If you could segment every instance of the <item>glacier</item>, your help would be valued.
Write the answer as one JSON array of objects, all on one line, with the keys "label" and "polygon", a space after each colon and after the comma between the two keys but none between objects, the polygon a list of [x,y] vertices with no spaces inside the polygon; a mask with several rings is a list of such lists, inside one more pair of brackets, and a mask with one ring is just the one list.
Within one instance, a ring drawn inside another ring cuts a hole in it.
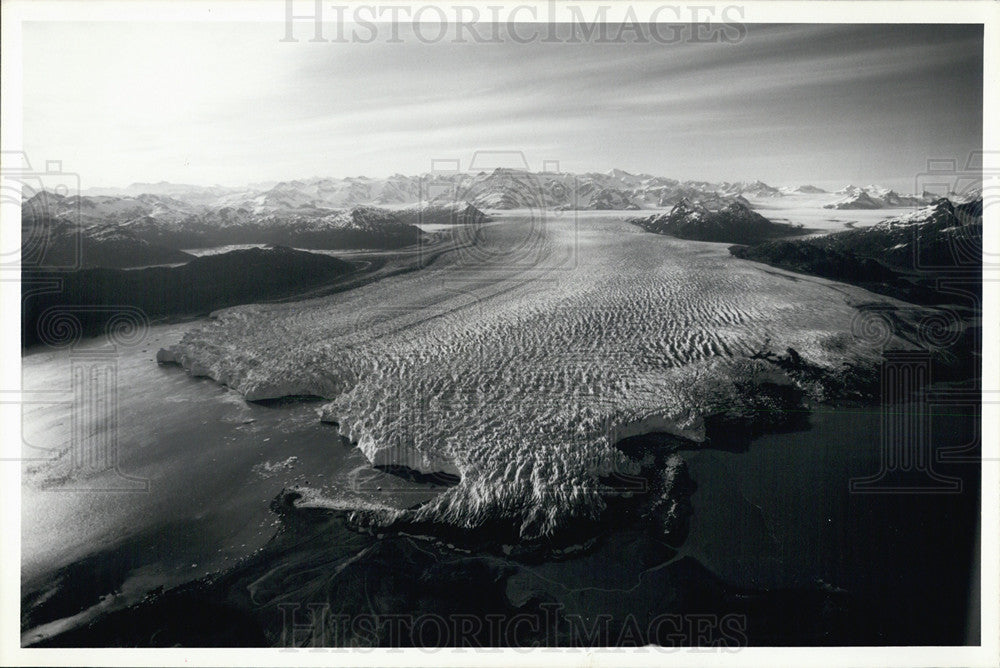
[{"label": "glacier", "polygon": [[306,394],[326,398],[320,415],[359,447],[373,465],[402,465],[427,473],[442,471],[459,476],[461,481],[422,506],[405,510],[383,510],[373,521],[384,523],[435,522],[466,530],[506,521],[524,541],[549,536],[571,521],[598,518],[606,507],[608,475],[638,473],[639,464],[615,446],[621,438],[661,431],[694,445],[706,441],[705,418],[744,404],[750,387],[802,383],[755,353],[765,347],[794,350],[810,364],[834,374],[846,364],[875,369],[884,346],[906,348],[913,345],[893,337],[876,343],[857,334],[855,325],[873,302],[895,302],[856,287],[790,273],[730,257],[725,245],[676,239],[650,233],[608,215],[498,211],[495,225],[455,230],[456,247],[423,270],[374,282],[350,291],[301,302],[241,306],[222,311],[159,354],[160,361],[180,364],[193,375],[210,377],[254,400]]}]

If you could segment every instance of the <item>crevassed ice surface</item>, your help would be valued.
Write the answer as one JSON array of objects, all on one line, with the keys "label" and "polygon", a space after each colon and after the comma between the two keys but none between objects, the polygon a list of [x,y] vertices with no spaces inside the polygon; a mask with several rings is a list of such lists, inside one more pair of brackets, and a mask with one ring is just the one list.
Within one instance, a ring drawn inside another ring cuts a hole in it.
[{"label": "crevassed ice surface", "polygon": [[323,409],[375,464],[403,464],[419,470],[459,473],[462,482],[413,513],[413,517],[473,527],[489,518],[508,518],[518,523],[524,536],[544,535],[572,516],[593,516],[603,508],[601,479],[611,472],[634,473],[634,465],[613,446],[618,437],[646,431],[667,431],[696,440],[703,438],[701,417],[724,406],[738,391],[733,383],[753,380],[765,365],[745,360],[769,338],[774,351],[790,346],[811,362],[833,368],[877,353],[850,335],[855,303],[884,299],[860,289],[783,272],[730,257],[725,245],[683,241],[648,233],[605,215],[504,215],[495,223],[452,231],[454,247],[421,271],[393,277],[341,294],[298,303],[239,307],[222,312],[215,321],[188,333],[173,351],[192,373],[208,375],[241,391],[249,399],[312,394],[332,399]]}]

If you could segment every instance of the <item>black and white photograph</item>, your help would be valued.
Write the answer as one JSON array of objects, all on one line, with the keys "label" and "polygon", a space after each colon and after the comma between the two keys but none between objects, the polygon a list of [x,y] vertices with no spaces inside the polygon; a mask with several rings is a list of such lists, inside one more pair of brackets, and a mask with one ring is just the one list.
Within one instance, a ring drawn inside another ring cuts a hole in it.
[{"label": "black and white photograph", "polygon": [[654,2],[372,3],[290,0],[247,2],[3,2],[2,270],[3,322],[2,652],[2,665],[937,665],[999,665],[1000,361],[997,348],[1000,268],[999,5],[994,2],[658,3]]}]

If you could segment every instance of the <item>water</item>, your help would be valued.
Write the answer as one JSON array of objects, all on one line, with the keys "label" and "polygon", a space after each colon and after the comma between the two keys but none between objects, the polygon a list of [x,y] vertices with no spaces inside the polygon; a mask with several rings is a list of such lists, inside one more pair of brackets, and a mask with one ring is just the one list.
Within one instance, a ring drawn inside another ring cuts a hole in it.
[{"label": "water", "polygon": [[[821,407],[810,415],[810,429],[801,432],[767,435],[755,440],[746,451],[703,450],[685,454],[698,487],[692,499],[694,510],[689,537],[680,552],[693,557],[730,585],[760,590],[823,587],[861,597],[873,623],[877,641],[892,644],[919,628],[920,642],[947,644],[966,640],[978,644],[978,606],[968,593],[979,589],[977,574],[981,463],[977,461],[934,465],[935,472],[961,480],[961,489],[953,493],[851,493],[849,481],[879,473],[881,414],[878,407]],[[975,416],[953,407],[932,409],[930,447],[934,453],[975,441]],[[913,402],[891,407],[899,413],[915,409]]]},{"label": "water", "polygon": [[[23,410],[24,458],[22,469],[22,594],[47,590],[67,566],[98,553],[104,556],[89,571],[75,575],[102,583],[77,602],[84,608],[117,591],[121,594],[116,604],[125,604],[158,586],[168,587],[222,570],[260,549],[274,533],[278,520],[268,505],[284,487],[305,486],[324,496],[357,504],[408,506],[433,496],[435,487],[416,484],[372,469],[362,454],[319,421],[315,402],[299,401],[265,405],[247,403],[238,394],[211,381],[194,379],[178,368],[157,366],[155,352],[178,338],[191,323],[151,327],[143,341],[95,359],[95,353],[109,350],[105,340],[91,339],[70,350],[37,350],[22,358],[24,390],[45,403],[26,404]],[[88,456],[103,434],[117,434],[118,469],[73,463],[71,388],[71,370],[74,365],[117,369],[117,389],[110,394],[118,404],[118,424],[107,423],[101,411],[80,411],[84,429],[98,439],[87,441],[81,452]]]}]

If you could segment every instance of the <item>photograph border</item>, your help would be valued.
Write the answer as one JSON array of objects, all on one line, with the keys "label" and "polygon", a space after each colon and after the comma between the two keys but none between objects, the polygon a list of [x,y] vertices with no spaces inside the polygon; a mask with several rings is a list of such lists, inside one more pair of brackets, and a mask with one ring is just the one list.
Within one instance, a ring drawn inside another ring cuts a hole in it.
[{"label": "photograph border", "polygon": [[[750,665],[789,666],[993,666],[1000,657],[1000,551],[1000,405],[995,401],[982,403],[982,437],[981,610],[982,645],[975,647],[750,648],[737,650],[656,648],[616,649],[372,649],[112,649],[21,649],[20,644],[20,467],[13,462],[20,454],[20,341],[13,312],[21,303],[18,277],[0,276],[4,321],[0,401],[6,418],[1,485],[7,492],[2,504],[0,576],[0,662],[4,665],[221,665],[510,666],[658,666],[668,662],[690,666]],[[721,9],[738,7],[726,15],[748,23],[971,23],[984,24],[984,119],[1000,117],[1000,3],[988,1],[755,2],[733,3],[577,2],[491,1],[489,5],[501,7],[501,16],[516,12],[517,21],[536,22],[567,18],[567,7],[587,9],[606,4],[608,21],[622,21],[630,11],[641,21],[663,6],[705,9],[706,21],[723,16]],[[21,149],[21,23],[29,21],[208,21],[274,21],[276,40],[281,38],[287,0],[248,2],[189,1],[87,2],[9,0],[2,3],[2,144],[4,151]],[[983,291],[983,394],[1000,392],[1000,285],[986,280]],[[1000,207],[986,207],[984,217],[984,248],[1000,249]],[[1000,127],[984,121],[983,148],[994,161],[1000,154]],[[19,226],[2,221],[0,232],[5,248],[19,247]],[[472,1],[435,3],[449,16]],[[989,165],[995,175],[1000,165]]]}]

